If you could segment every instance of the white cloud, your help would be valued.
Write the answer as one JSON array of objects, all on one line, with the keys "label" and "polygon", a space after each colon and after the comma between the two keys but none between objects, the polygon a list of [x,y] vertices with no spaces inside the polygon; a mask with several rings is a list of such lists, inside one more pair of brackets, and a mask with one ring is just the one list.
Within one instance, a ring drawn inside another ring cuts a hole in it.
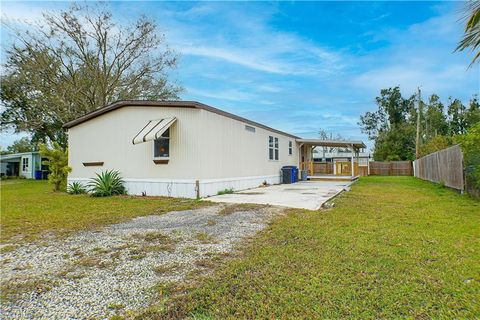
[{"label": "white cloud", "polygon": [[256,95],[246,92],[240,90],[230,89],[207,90],[188,87],[187,90],[188,94],[194,96],[200,96],[209,98],[217,100],[240,101],[251,101],[257,98]]},{"label": "white cloud", "polygon": [[42,18],[42,11],[45,10],[41,7],[36,6],[32,4],[28,4],[15,2],[1,2],[1,13],[2,21],[6,21],[14,23],[24,23],[26,22],[31,23],[36,21]]},{"label": "white cloud", "polygon": [[478,64],[468,70],[470,56],[466,53],[453,52],[461,33],[461,26],[456,12],[448,12],[413,25],[405,30],[389,30],[373,35],[374,40],[388,40],[391,44],[386,48],[380,49],[376,52],[372,52],[366,57],[360,58],[359,64],[363,59],[365,65],[370,67],[365,71],[361,72],[352,78],[352,83],[355,87],[366,89],[371,92],[378,92],[380,88],[384,88],[399,85],[405,94],[412,94],[419,85],[427,94],[438,93],[445,99],[449,96],[453,96],[463,99],[467,99],[480,90],[480,80]]},{"label": "white cloud", "polygon": [[[222,4],[215,3],[209,4],[201,3],[186,11],[175,12],[169,11],[168,15],[168,35],[172,42],[172,47],[184,55],[204,57],[222,61],[257,71],[275,74],[286,75],[330,76],[343,68],[345,59],[341,53],[320,46],[294,33],[275,30],[268,25],[272,12],[259,10],[225,10]],[[199,20],[208,20],[212,23],[194,23]],[[191,12],[200,13],[192,17]]]}]

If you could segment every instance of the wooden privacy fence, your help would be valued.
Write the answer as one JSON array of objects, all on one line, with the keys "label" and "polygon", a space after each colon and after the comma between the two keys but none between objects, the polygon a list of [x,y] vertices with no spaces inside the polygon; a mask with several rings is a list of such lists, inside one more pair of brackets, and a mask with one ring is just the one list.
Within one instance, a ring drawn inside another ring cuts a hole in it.
[{"label": "wooden privacy fence", "polygon": [[413,174],[412,161],[393,161],[387,162],[373,161],[369,163],[370,169],[370,175],[393,176],[412,176]]},{"label": "wooden privacy fence", "polygon": [[463,154],[460,147],[457,145],[430,154],[414,161],[415,171],[414,169],[415,176],[421,179],[444,184],[446,186],[463,191],[465,183],[464,181],[463,160]]}]

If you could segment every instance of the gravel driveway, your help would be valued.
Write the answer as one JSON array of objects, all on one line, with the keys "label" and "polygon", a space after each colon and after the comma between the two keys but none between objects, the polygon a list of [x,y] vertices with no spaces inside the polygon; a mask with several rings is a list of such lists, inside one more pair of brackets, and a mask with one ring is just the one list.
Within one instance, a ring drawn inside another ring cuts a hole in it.
[{"label": "gravel driveway", "polygon": [[200,261],[218,254],[233,252],[235,243],[254,234],[265,227],[267,222],[274,216],[282,213],[282,209],[275,207],[244,205],[218,205],[204,208],[136,218],[128,222],[109,226],[100,231],[81,232],[65,239],[49,240],[20,246],[9,252],[3,251],[0,255],[0,262],[2,274],[2,295],[1,318],[30,319],[64,319],[107,318],[116,314],[124,314],[130,310],[137,310],[148,306],[155,296],[154,285],[160,282],[182,281],[192,271],[205,267]]}]

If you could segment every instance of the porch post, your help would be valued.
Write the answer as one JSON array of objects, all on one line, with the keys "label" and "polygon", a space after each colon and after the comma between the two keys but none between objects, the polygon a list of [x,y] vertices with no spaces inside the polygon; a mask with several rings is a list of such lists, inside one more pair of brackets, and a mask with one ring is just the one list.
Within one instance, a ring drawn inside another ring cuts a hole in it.
[{"label": "porch post", "polygon": [[310,154],[309,171],[311,176],[312,175],[313,176],[314,175],[313,168],[314,152],[313,153],[315,146],[312,145],[310,151],[311,151]]},{"label": "porch post", "polygon": [[354,148],[352,143],[351,145],[351,176],[353,180],[354,177]]},{"label": "porch post", "polygon": [[361,150],[357,148],[356,150],[357,166],[358,174],[360,177],[360,173],[359,170],[360,172],[359,161],[359,150]]}]

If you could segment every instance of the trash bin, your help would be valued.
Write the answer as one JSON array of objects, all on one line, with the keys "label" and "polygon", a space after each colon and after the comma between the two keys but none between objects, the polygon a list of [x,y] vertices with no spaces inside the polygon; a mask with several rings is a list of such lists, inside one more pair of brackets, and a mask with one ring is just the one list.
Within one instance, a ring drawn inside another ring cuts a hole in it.
[{"label": "trash bin", "polygon": [[282,167],[282,175],[283,177],[282,182],[285,183],[293,183],[298,182],[298,168],[295,166],[286,166]]},{"label": "trash bin", "polygon": [[289,184],[293,183],[293,172],[292,168],[287,166],[288,167],[282,167],[281,172],[282,170],[282,183],[285,184]]},{"label": "trash bin", "polygon": [[282,170],[284,168],[290,168],[288,169],[292,170],[291,183],[299,182],[298,181],[298,168],[295,166],[284,166],[283,168],[282,166]]},{"label": "trash bin", "polygon": [[308,174],[307,170],[301,170],[301,181],[307,181],[307,178]]},{"label": "trash bin", "polygon": [[42,178],[42,170],[36,170],[35,173],[35,179],[37,180],[41,180]]}]

